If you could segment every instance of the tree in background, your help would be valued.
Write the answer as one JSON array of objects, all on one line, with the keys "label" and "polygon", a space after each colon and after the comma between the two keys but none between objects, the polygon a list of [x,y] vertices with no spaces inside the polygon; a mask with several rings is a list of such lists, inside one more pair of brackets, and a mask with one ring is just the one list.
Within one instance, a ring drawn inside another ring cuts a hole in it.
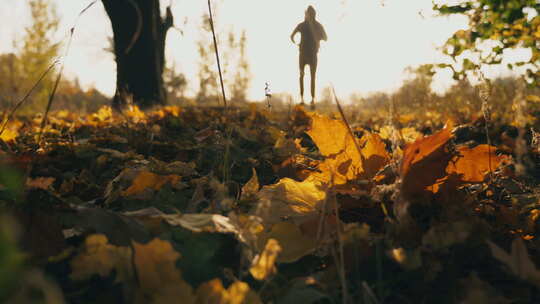
[{"label": "tree in background", "polygon": [[0,109],[4,110],[13,106],[15,100],[19,94],[20,70],[19,72],[20,65],[18,64],[18,60],[17,56],[13,53],[6,54],[0,54],[0,75],[4,75],[0,83]]},{"label": "tree in background", "polygon": [[238,41],[234,40],[234,34],[232,34],[232,39],[229,39],[230,43],[230,47],[227,51],[233,54],[238,55],[234,59],[236,69],[232,81],[229,85],[230,94],[232,102],[247,102],[247,91],[249,87],[251,75],[249,67],[249,63],[247,59],[246,49],[247,45],[247,39],[245,30],[243,30]]},{"label": "tree in background", "polygon": [[166,94],[163,81],[163,74],[165,66],[164,54],[166,37],[168,30],[173,24],[173,17],[170,6],[167,8],[165,17],[161,16],[159,0],[102,0],[113,29],[114,51],[117,68],[117,85],[115,97],[112,104],[116,107],[120,107],[126,103],[126,97],[131,96],[134,103],[143,108],[166,103]]},{"label": "tree in background", "polygon": [[[469,29],[459,30],[448,39],[443,49],[444,53],[463,65],[461,69],[448,65],[438,65],[442,67],[451,67],[454,71],[455,79],[464,78],[467,71],[476,69],[482,64],[500,64],[503,59],[503,54],[506,49],[522,48],[530,51],[531,56],[526,60],[514,63],[509,63],[508,67],[526,66],[526,78],[530,84],[540,84],[540,2],[536,0],[461,0],[451,5],[434,5],[434,9],[442,15],[462,15],[467,17],[469,22]],[[464,56],[467,50],[478,57],[477,62]]]},{"label": "tree in background", "polygon": [[[219,37],[227,37],[226,44],[220,44],[220,50],[222,66],[222,72],[224,80],[224,84],[228,91],[227,97],[233,102],[246,102],[251,76],[246,52],[247,46],[247,38],[245,30],[241,32],[238,39],[233,28],[229,28],[226,32],[222,31],[217,35],[219,45]],[[201,36],[197,43],[199,55],[199,68],[198,72],[199,84],[199,90],[196,97],[197,103],[206,103],[217,100],[220,91],[216,64],[210,22],[208,14],[203,14],[202,19]],[[214,23],[216,23],[216,18],[214,15]]]},{"label": "tree in background", "polygon": [[395,100],[399,100],[406,101],[407,106],[418,109],[424,109],[428,107],[433,95],[431,88],[431,86],[434,74],[430,65],[421,65],[415,68],[409,67],[405,70],[411,77],[405,81],[396,93],[394,94]]},{"label": "tree in background", "polygon": [[[16,53],[0,54],[0,104],[0,110],[11,109],[36,83],[41,75],[50,67],[59,52],[59,44],[53,42],[53,36],[56,32],[60,21],[53,3],[48,0],[30,0],[29,5],[32,22],[25,30],[24,36],[15,45]],[[107,99],[103,94],[93,88],[87,89],[82,89],[77,80],[61,80],[55,96],[54,110],[63,109],[79,112],[94,111],[104,104]],[[18,110],[17,115],[28,115],[44,111],[54,82],[55,73],[49,72],[38,85],[33,93],[23,106]]]},{"label": "tree in background", "polygon": [[[59,48],[59,44],[53,41],[53,36],[57,31],[60,20],[57,14],[55,6],[48,0],[30,0],[29,4],[32,23],[25,30],[22,42],[18,48],[18,55],[16,58],[11,55],[7,55],[11,60],[7,67],[12,73],[9,77],[13,83],[10,85],[12,88],[13,96],[21,97],[20,95],[28,92],[41,75],[45,72],[52,63],[54,58],[58,56]],[[36,111],[45,110],[47,101],[53,82],[53,73],[48,73],[32,95],[30,100],[21,109],[18,113],[25,114],[32,113]]]},{"label": "tree in background", "polygon": [[197,76],[199,80],[199,89],[196,96],[196,101],[201,104],[210,102],[212,100],[216,100],[218,91],[217,70],[215,62],[214,49],[212,44],[210,19],[208,14],[203,14],[202,19],[200,38],[197,42],[197,47],[199,55],[199,67]]},{"label": "tree in background", "polygon": [[173,65],[166,67],[164,73],[164,83],[167,95],[167,100],[171,103],[180,103],[184,98],[185,92],[187,88],[187,84],[188,84],[186,76],[182,73],[177,71],[176,67],[173,63]]}]

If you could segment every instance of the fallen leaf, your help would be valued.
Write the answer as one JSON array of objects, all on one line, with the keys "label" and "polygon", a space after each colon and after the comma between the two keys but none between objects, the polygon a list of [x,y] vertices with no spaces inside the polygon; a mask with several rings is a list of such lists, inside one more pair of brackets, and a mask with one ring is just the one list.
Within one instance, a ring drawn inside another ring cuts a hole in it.
[{"label": "fallen leaf", "polygon": [[400,170],[402,183],[401,186],[401,193],[406,200],[425,200],[426,196],[430,195],[428,188],[447,175],[446,168],[453,155],[447,151],[447,145],[452,136],[450,128],[448,127],[432,135],[416,140],[413,144],[409,145],[405,148],[402,164]]},{"label": "fallen leaf", "polygon": [[426,232],[422,238],[422,244],[425,249],[437,251],[446,248],[448,248],[456,244],[463,243],[470,236],[473,229],[472,224],[462,221],[456,221],[458,222],[445,223],[434,225]]},{"label": "fallen leaf", "polygon": [[27,178],[26,183],[27,188],[30,189],[39,189],[48,190],[51,185],[53,184],[56,179],[53,177],[38,177],[36,178]]},{"label": "fallen leaf", "polygon": [[191,231],[196,232],[208,232],[231,233],[238,233],[237,228],[230,222],[229,218],[218,214],[164,214],[159,217],[165,220],[169,224],[175,226],[180,226]]},{"label": "fallen leaf", "polygon": [[[183,280],[180,272],[176,266],[176,262],[181,255],[173,249],[171,243],[159,239],[155,239],[146,244],[140,244],[136,242],[132,242],[134,253],[133,262],[137,270],[137,277],[141,290],[143,299],[151,298],[153,303],[177,303],[179,298],[184,303],[194,303],[194,298],[193,291],[191,286]],[[144,303],[144,299],[139,303]]]},{"label": "fallen leaf", "polygon": [[540,272],[536,267],[533,261],[531,260],[524,242],[521,238],[517,238],[512,243],[511,250],[509,254],[494,243],[490,241],[487,242],[491,250],[492,255],[501,262],[506,265],[511,273],[519,278],[534,284],[540,287]]},{"label": "fallen leaf", "polygon": [[103,277],[108,277],[114,269],[116,274],[115,282],[128,282],[133,276],[133,269],[131,265],[132,257],[132,250],[128,247],[110,245],[106,236],[102,234],[94,234],[87,237],[82,247],[82,251],[71,261],[71,266],[72,272],[69,277],[74,280],[84,280],[88,279],[94,275],[99,275]]},{"label": "fallen leaf", "polygon": [[513,302],[503,297],[498,293],[497,289],[492,286],[488,283],[480,279],[477,274],[473,272],[466,278],[461,280],[461,284],[465,291],[465,295],[462,301],[458,302],[465,304],[508,304]]},{"label": "fallen leaf", "polygon": [[[347,127],[342,121],[333,119],[314,113],[309,113],[311,119],[311,128],[306,132],[312,139],[318,147],[320,152],[327,159],[318,166],[319,171],[310,175],[309,179],[316,180],[327,184],[340,185],[356,179],[371,179],[382,167],[388,163],[390,157],[386,150],[385,145],[379,135],[364,131],[364,135],[359,139],[351,137]],[[356,140],[360,151],[359,151],[355,143]]]},{"label": "fallen leaf", "polygon": [[242,188],[241,196],[241,200],[246,200],[255,197],[260,188],[259,183],[257,176],[257,172],[256,172],[255,168],[252,168],[252,176],[250,179]]},{"label": "fallen leaf", "polygon": [[462,182],[483,182],[485,175],[491,171],[495,171],[498,167],[506,158],[505,156],[500,156],[496,155],[496,147],[491,146],[483,144],[485,145],[479,145],[473,148],[464,147],[460,147],[457,149],[458,155],[449,164],[446,169],[446,174],[458,174]]},{"label": "fallen leaf", "polygon": [[3,130],[3,131],[0,135],[0,140],[4,141],[5,142],[9,142],[15,140],[19,135],[18,131],[14,129],[8,127]]},{"label": "fallen leaf", "polygon": [[139,194],[148,189],[157,190],[161,189],[164,185],[168,183],[174,186],[181,181],[181,177],[177,175],[168,175],[166,176],[158,175],[148,171],[140,171],[133,181],[132,185],[121,193],[125,196],[131,196]]},{"label": "fallen leaf", "polygon": [[319,214],[322,208],[326,195],[325,189],[323,185],[317,182],[309,180],[299,182],[289,178],[283,178],[276,184],[265,186],[258,192],[259,202],[254,214],[260,216],[265,224],[272,224],[280,222],[284,219],[290,219],[299,223]]},{"label": "fallen leaf", "polygon": [[255,279],[259,280],[263,280],[276,273],[277,271],[275,264],[276,260],[282,249],[278,241],[271,238],[267,240],[267,241],[263,251],[255,257],[249,270],[251,274]]},{"label": "fallen leaf", "polygon": [[200,304],[212,303],[221,304],[255,304],[262,303],[257,294],[250,289],[248,283],[237,281],[230,285],[228,289],[225,289],[221,280],[216,278],[200,285],[197,291],[197,303]]},{"label": "fallen leaf", "polygon": [[258,242],[261,249],[266,244],[269,239],[275,239],[281,247],[283,249],[277,258],[277,262],[284,263],[290,263],[294,262],[313,251],[317,246],[315,238],[305,236],[298,226],[290,222],[281,222],[272,226],[271,230],[268,232],[262,232],[259,236]]}]

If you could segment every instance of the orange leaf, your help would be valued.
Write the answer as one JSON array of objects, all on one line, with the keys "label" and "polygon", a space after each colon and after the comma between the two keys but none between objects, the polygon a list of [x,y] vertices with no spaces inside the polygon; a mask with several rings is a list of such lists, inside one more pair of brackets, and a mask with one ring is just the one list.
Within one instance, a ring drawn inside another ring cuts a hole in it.
[{"label": "orange leaf", "polygon": [[460,176],[460,180],[464,182],[482,182],[485,176],[490,170],[493,171],[497,168],[506,157],[496,155],[496,147],[491,146],[483,144],[485,145],[479,145],[473,148],[463,147],[458,148],[459,155],[455,161],[450,162],[446,170],[447,174],[457,174]]},{"label": "orange leaf", "polygon": [[26,181],[26,186],[30,189],[34,189],[32,188],[39,189],[48,190],[50,186],[54,183],[55,179],[54,177],[38,177],[33,179],[28,177]]},{"label": "orange leaf", "polygon": [[452,135],[449,127],[448,127],[430,136],[419,139],[405,148],[404,155],[401,167],[402,189],[402,194],[405,199],[410,200],[422,200],[431,194],[428,188],[447,175],[446,170],[447,165],[453,155],[447,151],[446,147]]},{"label": "orange leaf", "polygon": [[146,189],[150,189],[157,190],[161,189],[165,184],[169,183],[173,185],[180,182],[181,177],[177,175],[170,175],[164,176],[158,175],[148,171],[141,171],[135,178],[131,186],[121,193],[125,196],[129,196],[139,194]]}]

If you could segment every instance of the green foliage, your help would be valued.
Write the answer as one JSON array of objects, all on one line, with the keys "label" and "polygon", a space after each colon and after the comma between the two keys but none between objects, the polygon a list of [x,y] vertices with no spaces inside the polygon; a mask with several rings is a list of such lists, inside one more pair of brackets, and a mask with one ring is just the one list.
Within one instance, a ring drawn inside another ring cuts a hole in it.
[{"label": "green foliage", "polygon": [[3,302],[8,299],[15,285],[16,279],[20,274],[21,270],[23,257],[16,247],[15,242],[16,241],[13,221],[9,218],[3,215],[0,219],[0,302]]},{"label": "green foliage", "polygon": [[[433,8],[443,15],[463,15],[467,17],[469,22],[469,28],[455,32],[444,45],[443,52],[462,64],[461,68],[457,70],[454,66],[446,65],[439,66],[452,68],[456,79],[464,78],[466,71],[477,69],[479,64],[500,64],[503,59],[504,49],[523,48],[531,51],[530,59],[508,64],[509,69],[515,66],[526,66],[526,78],[532,84],[540,84],[540,18],[539,14],[540,4],[537,0],[462,0],[452,5],[442,4],[435,4]],[[464,56],[467,51],[478,56],[478,61],[476,63]]]}]

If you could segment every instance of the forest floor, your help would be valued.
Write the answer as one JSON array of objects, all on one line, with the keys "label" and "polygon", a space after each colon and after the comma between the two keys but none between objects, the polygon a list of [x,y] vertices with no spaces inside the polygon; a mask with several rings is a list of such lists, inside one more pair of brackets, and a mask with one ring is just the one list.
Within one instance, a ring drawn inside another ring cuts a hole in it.
[{"label": "forest floor", "polygon": [[393,119],[385,115],[349,114],[347,123],[337,114],[318,114],[299,107],[274,112],[254,106],[236,109],[167,107],[144,113],[133,107],[119,114],[106,107],[93,114],[80,116],[63,110],[52,114],[41,136],[41,118],[10,121],[0,139],[0,303],[477,303],[540,303],[540,201],[540,136],[531,129],[505,124],[498,119],[468,118],[454,123],[433,112]]}]

